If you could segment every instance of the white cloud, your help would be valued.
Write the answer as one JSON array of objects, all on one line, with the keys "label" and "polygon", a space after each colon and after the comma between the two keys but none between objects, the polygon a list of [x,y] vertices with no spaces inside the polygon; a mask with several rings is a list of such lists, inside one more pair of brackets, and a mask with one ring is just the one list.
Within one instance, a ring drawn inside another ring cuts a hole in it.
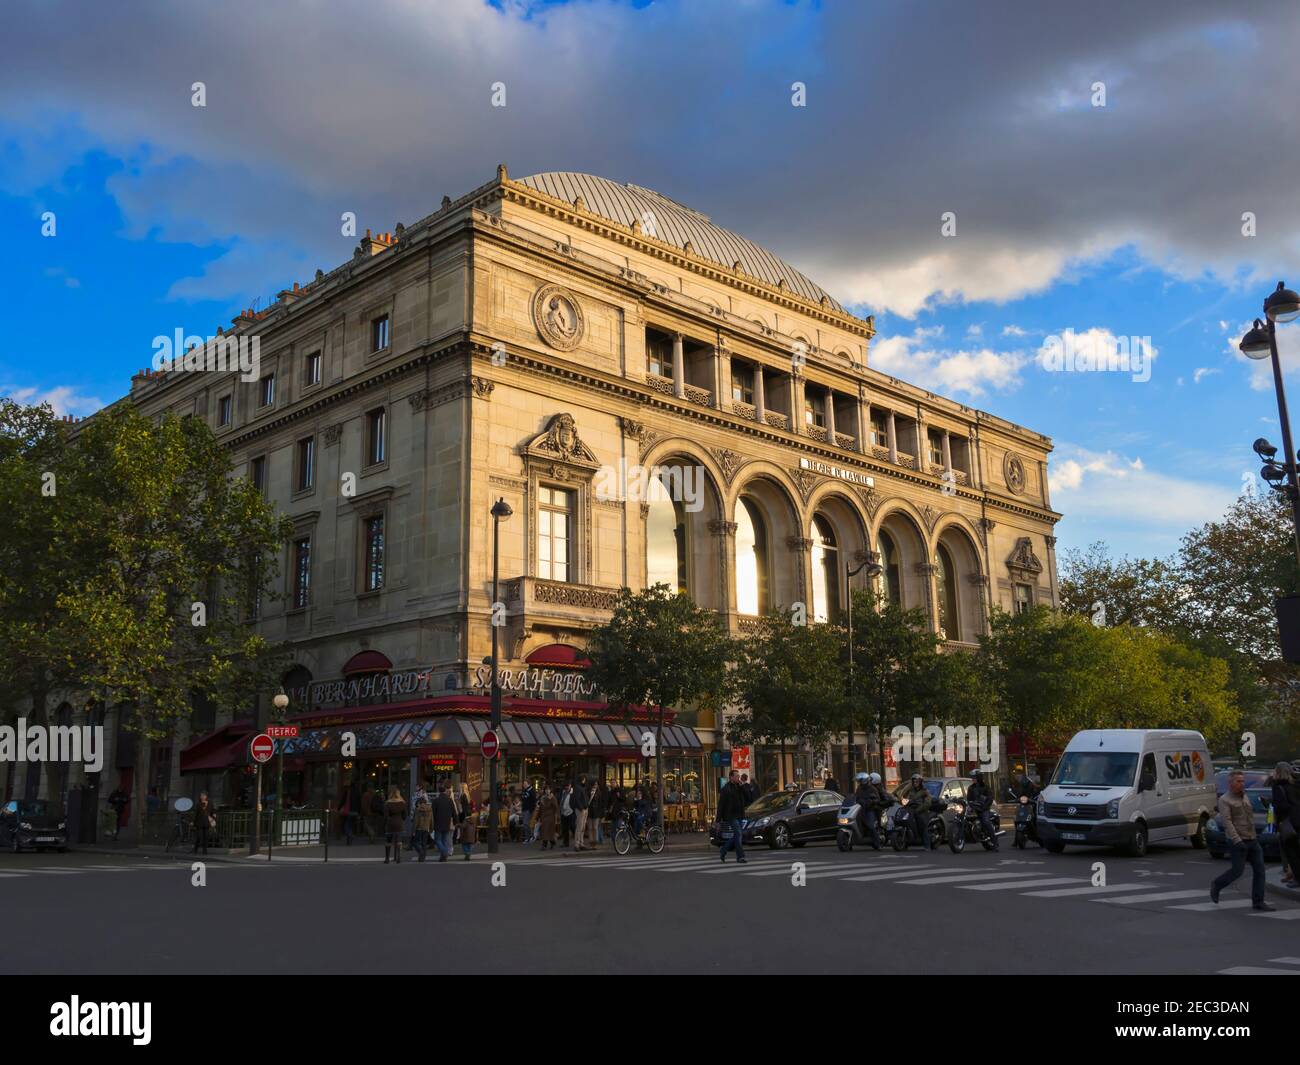
[{"label": "white cloud", "polygon": [[1194,370],[1193,377],[1194,383],[1199,384],[1204,377],[1222,372],[1220,368],[1199,367]]},{"label": "white cloud", "polygon": [[1017,325],[1013,324],[1009,324],[1002,329],[1001,336],[1010,336],[1020,338],[1028,336],[1030,332]]},{"label": "white cloud", "polygon": [[1147,469],[1142,457],[1129,458],[1111,450],[1100,452],[1069,444],[1061,444],[1049,468],[1049,483],[1054,507],[1085,524],[1112,527],[1127,534],[1137,529],[1175,536],[1222,515],[1235,496],[1235,490],[1210,481],[1200,481]]},{"label": "white cloud", "polygon": [[931,343],[942,334],[942,327],[917,328],[911,335],[900,334],[875,340],[869,350],[868,363],[875,369],[936,391],[981,396],[990,390],[1007,392],[1021,384],[1020,371],[1029,359],[1023,352],[997,351],[986,347],[975,349],[942,350]]},{"label": "white cloud", "polygon": [[89,415],[100,409],[106,404],[97,397],[84,395],[77,392],[74,386],[56,386],[45,390],[32,387],[11,388],[0,387],[0,393],[21,404],[32,406],[49,403],[57,416],[69,415],[82,416]]}]

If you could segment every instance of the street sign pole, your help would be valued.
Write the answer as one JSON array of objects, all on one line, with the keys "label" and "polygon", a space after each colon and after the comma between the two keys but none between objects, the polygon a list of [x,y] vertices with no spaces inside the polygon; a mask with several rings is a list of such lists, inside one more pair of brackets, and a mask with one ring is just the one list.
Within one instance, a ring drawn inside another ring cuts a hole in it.
[{"label": "street sign pole", "polygon": [[254,802],[253,807],[253,822],[250,840],[250,847],[249,852],[250,856],[258,854],[260,847],[259,827],[261,807],[261,763],[259,762],[256,769]]}]

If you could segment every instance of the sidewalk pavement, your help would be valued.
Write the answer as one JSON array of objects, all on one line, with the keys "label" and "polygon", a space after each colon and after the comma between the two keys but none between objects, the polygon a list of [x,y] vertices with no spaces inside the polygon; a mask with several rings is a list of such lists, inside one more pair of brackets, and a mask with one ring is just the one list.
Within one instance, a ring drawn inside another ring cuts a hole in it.
[{"label": "sidewalk pavement", "polygon": [[[277,848],[270,855],[270,861],[298,864],[345,863],[383,862],[383,844],[355,841],[350,846],[341,841],[330,841],[327,860],[324,846],[296,846]],[[543,851],[538,843],[524,844],[502,841],[497,855],[489,855],[486,840],[480,839],[473,849],[473,860],[532,861],[561,861],[574,858],[618,857],[609,839],[600,845],[577,851],[559,846]],[[162,845],[131,846],[125,843],[115,844],[111,842],[96,844],[80,844],[69,849],[75,852],[145,856],[186,861],[196,857],[187,847],[168,853]],[[711,851],[704,832],[668,836],[664,853],[706,853]],[[238,864],[268,861],[267,851],[264,845],[259,855],[249,855],[247,849],[229,850],[210,848],[204,859],[209,862],[226,862]],[[464,861],[458,843],[453,849],[452,861]],[[414,851],[403,850],[403,861],[413,861],[418,858]],[[427,860],[437,861],[437,850],[430,844]]]}]

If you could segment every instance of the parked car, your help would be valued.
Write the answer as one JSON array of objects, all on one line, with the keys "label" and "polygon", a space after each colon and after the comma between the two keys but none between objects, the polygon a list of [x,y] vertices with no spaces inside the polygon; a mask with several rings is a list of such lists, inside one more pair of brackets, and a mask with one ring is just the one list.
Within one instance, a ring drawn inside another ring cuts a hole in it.
[{"label": "parked car", "polygon": [[0,809],[0,845],[18,854],[24,847],[40,851],[51,848],[66,852],[68,843],[66,819],[61,807],[45,800],[11,800]]},{"label": "parked car", "polygon": [[837,818],[843,798],[838,792],[822,789],[802,789],[774,792],[761,796],[745,810],[744,844],[765,843],[775,849],[791,846],[798,847],[817,840],[834,841],[838,829]]},{"label": "parked car", "polygon": [[1242,771],[1244,779],[1244,786],[1248,791],[1252,789],[1268,789],[1266,782],[1271,775],[1271,770],[1263,770],[1247,769],[1237,770],[1223,769],[1216,772],[1214,778],[1216,798],[1223,795],[1226,791],[1228,778],[1232,772]]},{"label": "parked car", "polygon": [[[1271,807],[1271,789],[1247,786],[1246,795],[1251,802],[1257,835],[1266,860],[1281,860],[1280,835],[1269,822],[1269,814]],[[1206,834],[1210,855],[1214,858],[1225,858],[1228,848],[1228,841],[1220,819],[1217,814],[1207,825]]]}]

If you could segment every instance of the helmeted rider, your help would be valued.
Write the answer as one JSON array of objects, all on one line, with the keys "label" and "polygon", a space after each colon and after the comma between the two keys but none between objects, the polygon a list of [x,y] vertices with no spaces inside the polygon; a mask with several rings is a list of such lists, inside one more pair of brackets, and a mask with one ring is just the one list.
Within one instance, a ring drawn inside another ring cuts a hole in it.
[{"label": "helmeted rider", "polygon": [[984,773],[976,768],[971,774],[972,782],[967,790],[966,799],[971,809],[978,814],[979,819],[995,851],[999,849],[998,839],[992,819],[993,794],[984,780]]},{"label": "helmeted rider", "polygon": [[881,799],[879,791],[871,781],[869,774],[860,771],[855,778],[857,785],[854,795],[854,800],[858,806],[859,827],[865,839],[873,849],[879,850],[879,843],[877,834],[878,808]]},{"label": "helmeted rider", "polygon": [[928,826],[929,814],[932,798],[920,773],[913,773],[908,783],[897,790],[896,797],[900,802],[907,800],[908,806],[912,813],[916,834],[925,850],[933,849]]}]

